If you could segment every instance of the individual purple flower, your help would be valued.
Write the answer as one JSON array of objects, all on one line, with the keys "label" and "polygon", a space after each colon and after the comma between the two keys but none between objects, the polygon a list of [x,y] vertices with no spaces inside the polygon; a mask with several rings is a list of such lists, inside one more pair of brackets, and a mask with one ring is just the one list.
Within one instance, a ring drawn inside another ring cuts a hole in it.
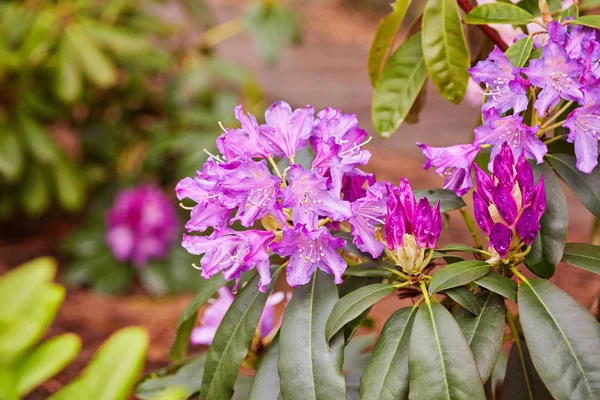
[{"label": "individual purple flower", "polygon": [[492,145],[490,168],[493,169],[493,160],[503,144],[507,143],[515,156],[523,154],[530,159],[535,159],[538,164],[543,162],[543,158],[547,151],[546,145],[535,135],[539,127],[530,127],[523,124],[523,117],[515,115],[500,117],[495,109],[491,109],[484,113],[484,124],[474,130],[474,138],[473,145],[478,147],[484,144]]},{"label": "individual purple flower", "polygon": [[352,228],[353,242],[360,250],[370,254],[373,258],[378,258],[384,250],[384,245],[374,237],[379,225],[383,225],[385,216],[387,211],[386,204],[387,191],[384,183],[374,183],[367,191],[365,196],[358,199],[351,204],[352,215],[348,221]]},{"label": "individual purple flower", "polygon": [[495,46],[493,51],[489,55],[487,60],[481,61],[474,67],[470,68],[469,71],[473,79],[478,83],[484,83],[488,89],[487,96],[487,100],[481,109],[484,111],[494,108],[501,114],[512,108],[515,114],[525,110],[528,104],[527,91],[530,85],[527,81],[520,76],[520,69],[513,66],[503,52]]},{"label": "individual purple flower", "polygon": [[587,43],[594,40],[596,35],[593,29],[580,25],[572,25],[568,28],[557,21],[553,21],[548,26],[548,32],[550,41],[554,42],[565,49],[568,57],[575,60],[581,60],[584,55],[584,49]]},{"label": "individual purple flower", "polygon": [[445,177],[443,188],[455,191],[458,196],[463,196],[472,187],[471,168],[480,147],[469,144],[465,145],[458,145],[442,148],[428,146],[417,142],[417,146],[421,149],[426,158],[424,169],[428,169],[432,166],[436,167],[435,173]]},{"label": "individual purple flower", "polygon": [[178,222],[174,206],[164,194],[157,188],[153,186],[143,186],[135,188],[123,190],[117,194],[112,208],[108,210],[106,217],[106,229],[105,241],[110,248],[115,258],[120,261],[130,261],[137,267],[142,267],[151,259],[159,259],[165,257],[168,251],[176,238]]},{"label": "individual purple flower", "polygon": [[584,88],[585,101],[583,106],[576,109],[569,114],[565,121],[563,126],[569,129],[568,141],[574,144],[577,161],[576,165],[579,170],[586,173],[591,173],[598,163],[598,141],[600,138],[600,87],[598,84],[593,87]]},{"label": "individual purple flower", "polygon": [[[524,244],[530,247],[540,229],[540,219],[545,211],[546,197],[543,175],[535,186],[532,166],[522,153],[516,164],[512,149],[505,142],[493,162],[494,166],[492,178],[475,165],[475,175],[477,190],[473,192],[474,213],[477,224],[490,239],[490,248],[494,250],[500,258],[506,258],[513,252],[520,252],[520,247]],[[496,256],[492,258],[493,262],[497,260]]]},{"label": "individual purple flower", "polygon": [[227,228],[223,228],[214,232],[209,236],[195,236],[183,235],[182,246],[190,253],[196,255],[204,255],[201,260],[201,275],[204,279],[208,279],[221,271],[225,280],[240,279],[241,273],[256,268],[260,276],[259,289],[264,292],[267,285],[271,282],[269,257],[267,248],[275,237],[274,233],[270,231],[249,230],[243,231],[234,231]]},{"label": "individual purple flower", "polygon": [[259,126],[254,116],[249,113],[245,115],[241,105],[237,105],[234,110],[236,118],[241,123],[241,129],[236,129],[228,130],[218,138],[216,144],[219,151],[224,155],[227,160],[232,160],[241,156],[246,156],[256,158],[266,158],[271,154],[272,150],[263,136],[260,132]]},{"label": "individual purple flower", "polygon": [[273,151],[273,155],[277,156],[294,157],[297,151],[305,148],[313,127],[314,120],[313,116],[314,112],[314,107],[308,106],[302,109],[297,109],[293,111],[288,103],[281,101],[276,101],[267,110],[265,114],[266,124],[260,127],[260,132],[264,140]]},{"label": "individual purple flower", "polygon": [[596,41],[590,41],[585,43],[583,47],[584,55],[584,73],[582,78],[582,82],[586,84],[593,84],[597,82],[600,77],[600,44]]},{"label": "individual purple flower", "polygon": [[353,202],[365,196],[368,192],[364,185],[370,186],[375,184],[376,180],[373,174],[363,172],[355,168],[354,170],[343,175],[341,193],[345,201]]},{"label": "individual purple flower", "polygon": [[294,287],[308,283],[313,273],[318,269],[332,275],[336,284],[341,283],[343,274],[346,269],[347,265],[337,251],[345,245],[345,240],[338,238],[334,238],[324,226],[310,231],[304,224],[298,224],[292,229],[284,229],[282,241],[271,244],[272,251],[284,257],[289,256],[289,263],[286,269],[287,281],[290,286]]},{"label": "individual purple flower", "polygon": [[569,58],[566,50],[554,41],[550,41],[543,49],[541,59],[535,59],[531,60],[528,67],[523,69],[532,85],[543,88],[534,105],[541,117],[545,117],[549,109],[557,105],[561,98],[568,100],[581,102],[583,98],[579,77],[583,74],[584,67],[576,61]]},{"label": "individual purple flower", "polygon": [[316,171],[306,171],[301,165],[291,165],[289,172],[289,185],[283,189],[283,201],[281,206],[292,209],[292,219],[295,224],[305,224],[309,230],[316,228],[319,216],[329,217],[335,221],[340,221],[348,219],[351,215],[350,203],[342,200],[327,189],[326,184],[326,179],[318,174]]}]

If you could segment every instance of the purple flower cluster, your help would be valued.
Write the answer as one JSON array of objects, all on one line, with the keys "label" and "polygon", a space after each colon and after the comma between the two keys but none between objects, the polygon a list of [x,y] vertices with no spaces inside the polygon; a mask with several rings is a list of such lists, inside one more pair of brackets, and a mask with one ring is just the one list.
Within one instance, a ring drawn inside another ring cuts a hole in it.
[{"label": "purple flower cluster", "polygon": [[117,194],[113,207],[108,212],[106,216],[106,224],[107,228],[105,239],[115,258],[120,261],[130,261],[137,267],[142,267],[151,259],[159,259],[164,257],[176,238],[178,230],[178,221],[175,209],[169,198],[157,188],[152,186],[143,186],[136,188],[124,190]]},{"label": "purple flower cluster", "polygon": [[476,221],[478,225],[490,239],[490,250],[494,250],[500,258],[506,258],[511,252],[519,250],[523,244],[530,246],[533,242],[540,228],[540,219],[546,208],[546,194],[543,175],[539,179],[538,183],[534,185],[534,176],[532,166],[522,154],[516,163],[509,144],[504,143],[494,160],[493,173],[491,177],[475,165],[475,177],[478,190],[473,192],[473,201]]}]

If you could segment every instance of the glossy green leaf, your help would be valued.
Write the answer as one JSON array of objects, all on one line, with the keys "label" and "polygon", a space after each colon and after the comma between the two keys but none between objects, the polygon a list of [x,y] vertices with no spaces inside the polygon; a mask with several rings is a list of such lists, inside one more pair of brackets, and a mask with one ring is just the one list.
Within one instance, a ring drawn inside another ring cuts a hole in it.
[{"label": "glossy green leaf", "polygon": [[86,197],[84,179],[81,172],[73,162],[65,157],[60,157],[57,161],[52,170],[52,175],[55,187],[55,193],[61,206],[67,211],[72,212],[77,212],[83,207]]},{"label": "glossy green leaf", "polygon": [[[512,64],[517,67],[523,67],[528,59],[530,55],[533,48],[533,41],[531,37],[527,36],[520,39],[509,47],[506,51],[505,54]],[[496,4],[505,4],[503,3],[493,3]]]},{"label": "glossy green leaf", "polygon": [[490,270],[487,274],[476,280],[475,281],[478,285],[503,296],[508,299],[516,303],[517,301],[517,283],[509,278],[501,275],[494,270]]},{"label": "glossy green leaf", "polygon": [[374,127],[382,137],[390,137],[404,121],[423,86],[427,77],[427,71],[422,54],[421,33],[416,33],[406,40],[389,58],[376,85],[372,103],[372,118]]},{"label": "glossy green leaf", "polygon": [[200,398],[211,399],[229,399],[233,394],[233,389],[240,367],[250,347],[267,299],[276,281],[276,274],[272,282],[266,289],[265,293],[259,291],[258,283],[261,275],[256,274],[237,294],[234,301],[229,308],[218,328],[207,355],[200,394]]},{"label": "glossy green leaf", "polygon": [[600,246],[584,243],[567,243],[564,250],[562,261],[566,263],[589,271],[600,275]]},{"label": "glossy green leaf", "polygon": [[385,400],[406,399],[408,395],[408,358],[410,335],[417,309],[413,307],[406,307],[395,312],[386,322],[379,338],[376,343],[362,376],[359,389],[360,399],[365,400]]},{"label": "glossy green leaf", "polygon": [[2,125],[0,128],[0,176],[2,176],[9,182],[16,180],[21,175],[24,165],[24,159],[23,150],[18,138],[14,131],[7,126]]},{"label": "glossy green leaf", "polygon": [[563,179],[586,208],[597,217],[600,218],[600,185],[597,184],[600,180],[600,168],[596,168],[592,173],[586,174],[578,170],[576,166],[576,160],[574,156],[563,154],[548,154],[547,157],[550,164],[561,178]]},{"label": "glossy green leaf", "polygon": [[490,270],[490,266],[488,263],[481,261],[470,261],[463,261],[448,265],[436,272],[431,281],[429,287],[429,294],[432,295],[442,290],[464,285],[473,281],[487,274]]},{"label": "glossy green leaf", "polygon": [[111,336],[95,354],[92,360],[78,378],[49,398],[53,400],[88,399],[101,400],[124,400],[128,398],[137,381],[139,373],[142,371],[149,342],[148,334],[145,329],[138,327],[131,327],[122,329]]},{"label": "glossy green leaf", "polygon": [[55,92],[60,99],[68,103],[76,101],[81,95],[83,88],[83,78],[81,69],[71,41],[67,37],[60,42],[57,54],[57,61],[55,87]]},{"label": "glossy green leaf", "polygon": [[[370,278],[368,277],[378,278],[382,278],[390,275],[390,272],[382,268],[382,265],[372,262],[366,262],[355,266],[350,266],[344,271],[344,275],[348,276],[363,277]],[[391,267],[390,264],[386,266]]]},{"label": "glossy green leaf", "polygon": [[475,315],[479,315],[481,311],[481,307],[475,295],[464,286],[460,286],[453,288],[444,290],[444,293],[461,306],[469,312]]},{"label": "glossy green leaf", "polygon": [[440,249],[436,249],[436,251],[441,252],[467,252],[471,253],[476,254],[481,252],[481,250],[475,248],[467,245],[459,244],[450,244]]},{"label": "glossy green leaf", "polygon": [[471,349],[481,377],[482,381],[486,382],[490,376],[493,370],[497,359],[502,349],[505,321],[506,308],[502,297],[492,292],[482,292],[476,295],[481,311],[478,315],[474,315],[466,310],[462,309],[456,314],[456,319]]},{"label": "glossy green leaf", "polygon": [[21,397],[37,386],[43,383],[58,373],[74,359],[80,351],[81,343],[79,337],[73,334],[65,334],[52,338],[44,342],[18,362],[16,368],[17,390]]},{"label": "glossy green leaf", "polygon": [[97,44],[81,27],[76,24],[70,24],[65,30],[66,36],[71,42],[74,55],[77,57],[78,63],[88,79],[98,86],[104,88],[112,86],[117,82],[117,70],[113,63],[99,48]]},{"label": "glossy green leaf", "polygon": [[470,57],[462,27],[457,3],[453,0],[429,0],[426,5],[423,16],[422,27],[422,40],[424,60],[431,79],[439,92],[448,100],[457,104],[461,102],[465,94],[469,76],[467,69],[470,65]]},{"label": "glossy green leaf", "polygon": [[415,190],[414,192],[415,198],[417,202],[422,198],[426,197],[433,207],[439,200],[440,204],[440,211],[443,213],[455,210],[466,206],[466,205],[462,198],[456,195],[454,191],[449,190],[445,189],[425,189],[421,190]]},{"label": "glossy green leaf", "polygon": [[407,10],[411,2],[410,0],[396,0],[392,5],[393,11],[389,14],[380,20],[372,43],[369,51],[368,62],[368,72],[371,83],[375,87],[382,72],[385,61],[389,54],[395,41],[398,30],[403,20]]},{"label": "glossy green leaf", "polygon": [[279,340],[277,336],[271,344],[265,353],[256,372],[255,378],[248,399],[249,400],[278,399],[280,395],[280,383],[278,371],[277,369],[279,356]]},{"label": "glossy green leaf", "polygon": [[441,304],[432,302],[421,307],[417,313],[410,337],[409,356],[409,377],[410,399],[462,399],[481,400],[485,399],[483,387],[471,350],[460,328],[452,315]]},{"label": "glossy green leaf", "polygon": [[221,274],[218,274],[203,282],[198,292],[190,304],[184,309],[177,322],[175,337],[170,349],[169,356],[173,361],[179,361],[185,358],[191,332],[195,325],[198,311],[225,283],[225,281]]},{"label": "glossy green leaf", "polygon": [[551,394],[558,399],[590,399],[600,397],[600,329],[600,325],[590,313],[571,297],[548,281],[537,279],[530,279],[520,284],[518,296],[520,319],[526,342],[536,369]]},{"label": "glossy green leaf", "polygon": [[571,24],[582,25],[598,29],[600,28],[600,16],[598,15],[586,15],[578,18],[574,20],[570,21]]},{"label": "glossy green leaf", "polygon": [[538,180],[542,172],[544,175],[546,194],[546,210],[540,221],[541,227],[540,231],[536,237],[531,249],[530,253],[526,256],[525,263],[528,268],[539,277],[546,278],[552,277],[562,256],[567,234],[568,222],[568,209],[566,200],[559,181],[550,167],[545,163],[538,165],[534,165],[534,174]]},{"label": "glossy green leaf", "polygon": [[511,348],[506,368],[506,372],[502,387],[502,400],[554,400],[544,385],[535,368],[524,340],[520,340],[519,345],[515,342]]},{"label": "glossy green leaf", "polygon": [[331,400],[346,399],[345,380],[342,372],[344,336],[340,333],[331,340],[328,345],[325,335],[325,326],[328,318],[338,299],[338,291],[331,276],[318,270],[308,284],[297,287],[284,313],[280,334],[278,370],[281,382],[281,389],[284,400],[306,400],[310,399],[319,400]]},{"label": "glossy green leaf", "polygon": [[168,368],[163,374],[162,371],[150,373],[136,388],[135,396],[143,400],[155,399],[155,397],[168,390],[176,387],[185,393],[185,399],[200,390],[206,357],[206,353],[202,353],[192,358],[187,360],[174,371]]},{"label": "glossy green leaf", "polygon": [[24,113],[20,113],[18,116],[18,127],[20,135],[24,138],[27,145],[33,157],[43,164],[53,164],[59,160],[60,153],[56,145],[42,126],[30,116]]},{"label": "glossy green leaf", "polygon": [[530,22],[534,19],[534,16],[525,10],[513,4],[509,3],[498,2],[479,5],[472,9],[464,18],[465,22],[469,24],[510,24],[515,25],[526,24]]},{"label": "glossy green leaf", "polygon": [[348,294],[337,301],[327,321],[325,330],[327,342],[345,325],[357,317],[367,309],[383,298],[391,294],[397,289],[395,285],[388,283],[380,283],[366,286],[365,286]]}]

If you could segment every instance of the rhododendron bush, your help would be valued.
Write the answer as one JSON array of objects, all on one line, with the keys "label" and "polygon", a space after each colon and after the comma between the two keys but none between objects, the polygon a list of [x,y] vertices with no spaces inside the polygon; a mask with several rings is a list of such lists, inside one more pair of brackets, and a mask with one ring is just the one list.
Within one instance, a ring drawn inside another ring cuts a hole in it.
[{"label": "rhododendron bush", "polygon": [[[175,190],[182,207],[190,211],[181,245],[198,259],[193,265],[206,282],[180,318],[170,356],[177,361],[184,360],[189,343],[211,345],[207,354],[184,365],[202,377],[187,385],[184,396],[198,395],[203,399],[249,398],[254,399],[455,399],[520,398],[592,399],[600,397],[600,325],[585,308],[549,281],[561,261],[600,274],[600,246],[566,242],[568,219],[561,179],[596,218],[600,218],[600,170],[597,166],[600,129],[600,16],[579,16],[577,4],[564,9],[541,0],[538,7],[495,2],[474,7],[459,0],[428,0],[419,23],[397,49],[391,48],[410,2],[395,1],[393,12],[380,23],[369,58],[369,74],[374,85],[373,116],[375,128],[386,137],[421,106],[419,96],[428,78],[448,101],[461,102],[472,77],[482,98],[480,125],[473,130],[472,141],[442,148],[416,142],[425,157],[424,167],[444,177],[442,189],[413,191],[409,177],[385,183],[363,169],[372,156],[367,147],[371,139],[354,114],[331,107],[316,111],[311,105],[295,109],[283,100],[273,103],[259,119],[236,106],[237,127],[226,127],[195,176],[182,178]],[[414,299],[411,306],[398,309],[387,321],[369,356],[358,362],[352,350],[354,334],[377,302],[389,295]],[[462,21],[479,26],[496,46],[471,64]],[[437,239],[448,224],[466,225],[474,241],[440,246]],[[505,43],[489,23],[523,26],[514,43]],[[184,377],[179,372],[160,379],[165,388]],[[273,288],[284,281],[293,289],[289,298]],[[152,393],[153,378],[141,384],[139,394]],[[256,370],[254,378],[237,375],[241,366]],[[197,310],[211,300],[202,320],[196,327]],[[503,347],[511,348],[508,360],[501,355]],[[275,317],[274,306],[284,310],[282,318]],[[134,260],[140,249],[131,247]]]}]

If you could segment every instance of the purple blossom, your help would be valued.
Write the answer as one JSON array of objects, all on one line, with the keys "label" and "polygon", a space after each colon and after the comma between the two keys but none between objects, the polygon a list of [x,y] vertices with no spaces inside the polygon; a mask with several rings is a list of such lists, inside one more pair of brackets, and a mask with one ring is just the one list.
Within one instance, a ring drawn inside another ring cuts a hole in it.
[{"label": "purple blossom", "polygon": [[566,50],[554,41],[550,41],[543,49],[541,59],[535,59],[531,60],[528,67],[523,69],[529,80],[534,85],[543,89],[535,102],[534,107],[539,113],[541,117],[545,117],[548,109],[555,107],[561,98],[568,100],[581,102],[583,98],[580,88],[579,77],[583,74],[584,67],[576,61],[569,58]]},{"label": "purple blossom", "polygon": [[266,158],[272,153],[272,150],[261,133],[256,118],[249,113],[245,116],[241,105],[237,105],[234,111],[236,118],[241,124],[241,129],[236,129],[228,130],[218,138],[216,144],[219,151],[225,156],[227,160],[232,160],[238,157],[243,156]]},{"label": "purple blossom", "polygon": [[272,244],[271,249],[281,256],[289,256],[289,263],[286,270],[288,284],[293,287],[306,284],[310,281],[311,276],[318,268],[334,277],[334,281],[337,285],[342,282],[342,276],[348,265],[336,251],[345,245],[345,240],[338,238],[334,238],[324,226],[310,231],[304,224],[298,224],[292,229],[284,229],[282,241]]},{"label": "purple blossom", "polygon": [[549,39],[565,49],[569,58],[576,60],[581,60],[584,55],[584,49],[588,42],[593,41],[596,35],[593,29],[580,25],[573,25],[569,26],[570,31],[564,26],[557,21],[553,21],[548,26]]},{"label": "purple blossom", "polygon": [[590,41],[585,43],[583,47],[584,55],[584,73],[582,81],[587,84],[592,84],[596,82],[600,79],[600,44],[596,41]]},{"label": "purple blossom", "polygon": [[105,241],[110,248],[115,258],[120,261],[130,261],[137,267],[142,267],[151,259],[159,259],[164,257],[176,238],[178,222],[174,206],[164,194],[157,188],[153,186],[143,186],[135,188],[123,190],[117,194],[113,205],[106,215],[106,229]]},{"label": "purple blossom", "polygon": [[384,245],[374,237],[378,226],[384,224],[384,220],[386,213],[386,198],[387,192],[384,183],[376,183],[370,186],[365,195],[351,204],[352,215],[349,220],[352,230],[353,242],[360,250],[368,253],[375,258],[379,257],[383,251]]},{"label": "purple blossom", "polygon": [[[539,127],[530,127],[523,124],[523,117],[514,115],[504,117],[500,117],[495,109],[491,109],[484,113],[484,121],[485,125],[479,127],[474,130],[474,137],[473,146],[480,146],[484,144],[489,144],[493,146],[491,154],[492,161],[504,143],[507,143],[515,156],[523,154],[530,159],[535,159],[538,164],[543,162],[543,158],[547,151],[547,147],[535,134]],[[490,169],[493,169],[493,161],[490,164]]]},{"label": "purple blossom", "polygon": [[428,146],[417,142],[417,143],[426,158],[424,169],[428,169],[432,166],[436,166],[435,173],[445,177],[443,188],[455,191],[457,195],[462,196],[472,187],[471,171],[471,167],[480,148],[470,144],[466,145],[458,145],[442,148]]},{"label": "purple blossom", "polygon": [[365,185],[370,186],[376,183],[375,175],[369,173],[365,173],[357,169],[355,169],[349,173],[343,175],[341,193],[345,201],[353,202],[363,197],[367,194],[367,189],[365,189]]},{"label": "purple blossom", "polygon": [[302,109],[297,109],[293,111],[288,103],[281,101],[276,101],[267,110],[265,114],[266,124],[260,127],[260,132],[265,141],[272,150],[272,155],[290,157],[294,157],[297,151],[306,147],[309,136],[310,137],[314,121],[314,107],[308,106]]},{"label": "purple blossom", "polygon": [[478,83],[485,83],[488,90],[487,100],[482,109],[484,111],[494,108],[501,114],[512,108],[515,114],[525,110],[528,104],[528,101],[526,92],[530,86],[528,82],[520,76],[520,69],[513,66],[503,52],[495,46],[493,51],[489,55],[488,59],[480,62],[474,67],[470,68],[469,71],[473,79]]},{"label": "purple blossom", "polygon": [[201,260],[201,275],[204,279],[208,279],[220,271],[226,280],[239,279],[242,273],[256,268],[260,276],[259,289],[264,292],[267,285],[271,282],[269,257],[267,248],[275,236],[274,232],[254,230],[236,231],[226,228],[214,232],[209,236],[195,236],[183,235],[182,246],[190,253],[196,255],[204,254]]},{"label": "purple blossom", "polygon": [[584,105],[571,112],[566,119],[564,125],[570,131],[567,140],[574,144],[577,161],[576,165],[579,170],[586,173],[591,173],[598,163],[598,141],[600,138],[600,86],[597,85],[584,89],[585,99]]}]

